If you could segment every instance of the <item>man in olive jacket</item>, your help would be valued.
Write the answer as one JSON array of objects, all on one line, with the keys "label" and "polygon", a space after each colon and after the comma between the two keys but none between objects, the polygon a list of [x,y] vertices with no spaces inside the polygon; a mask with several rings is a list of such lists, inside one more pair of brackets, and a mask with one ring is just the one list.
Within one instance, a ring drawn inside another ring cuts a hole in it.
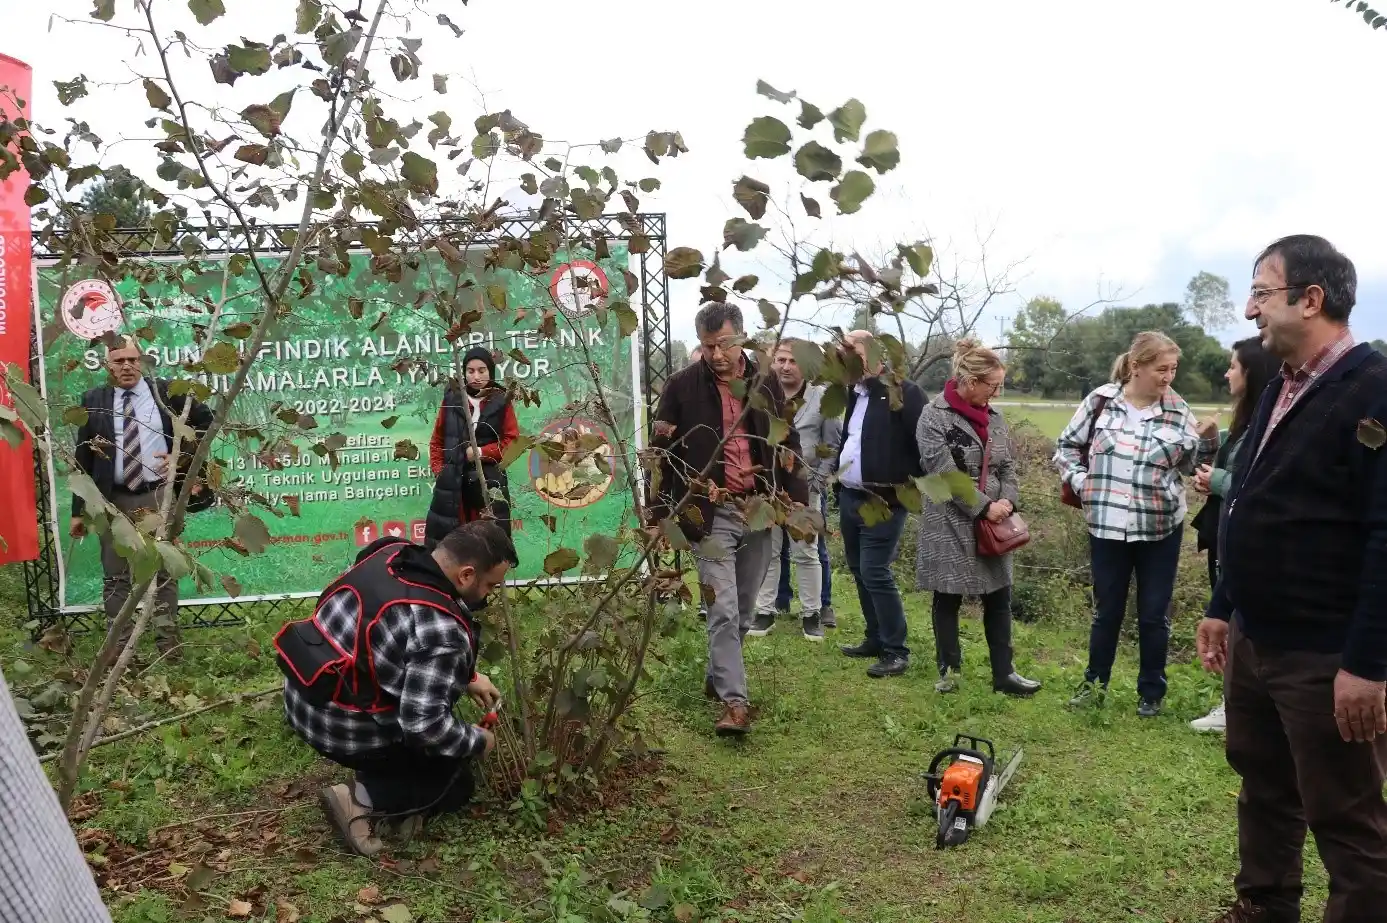
[{"label": "man in olive jacket", "polygon": [[[774,374],[764,374],[743,350],[744,322],[739,307],[714,301],[701,308],[694,320],[702,358],[673,375],[665,384],[655,416],[653,447],[661,453],[658,480],[651,491],[647,525],[656,526],[671,515],[689,493],[691,481],[713,486],[697,490],[676,517],[683,534],[696,548],[700,583],[712,591],[706,601],[710,660],[704,693],[725,706],[715,728],[719,735],[741,735],[749,730],[747,683],[741,645],[754,620],[757,594],[770,562],[771,536],[767,525],[752,529],[745,514],[748,502],[784,491],[799,505],[808,501],[807,485],[800,471],[801,445],[787,412],[784,392]],[[772,415],[785,422],[783,440],[776,446],[770,441]]]}]

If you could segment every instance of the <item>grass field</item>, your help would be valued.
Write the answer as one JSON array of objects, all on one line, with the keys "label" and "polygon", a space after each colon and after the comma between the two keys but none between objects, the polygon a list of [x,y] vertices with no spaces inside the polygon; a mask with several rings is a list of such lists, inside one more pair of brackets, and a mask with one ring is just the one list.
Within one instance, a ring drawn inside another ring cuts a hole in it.
[{"label": "grass field", "polygon": [[[1195,736],[1184,725],[1218,697],[1215,682],[1188,665],[1173,664],[1167,715],[1149,722],[1136,719],[1132,651],[1125,649],[1106,710],[1072,713],[1063,704],[1081,674],[1086,634],[1059,616],[1017,628],[1018,667],[1047,684],[1037,699],[1019,703],[990,693],[979,622],[965,620],[965,690],[947,698],[933,693],[927,601],[913,592],[908,598],[915,667],[904,679],[873,682],[831,645],[812,645],[785,628],[748,644],[752,693],[761,715],[749,740],[730,744],[711,735],[712,709],[700,697],[702,634],[694,618],[666,646],[653,686],[638,708],[639,719],[664,749],[663,757],[580,816],[539,817],[533,805],[485,804],[474,816],[441,822],[403,854],[375,864],[340,853],[313,799],[318,783],[344,773],[315,758],[284,729],[276,696],[201,716],[95,751],[77,813],[79,833],[122,923],[222,918],[234,900],[251,904],[251,919],[275,920],[281,900],[310,921],[407,919],[372,915],[357,895],[368,887],[406,907],[415,920],[599,920],[1012,921],[1208,920],[1213,918],[1234,870],[1234,778],[1224,765],[1220,738]],[[938,853],[921,773],[957,731],[989,736],[1004,750],[1024,747],[1024,761],[994,821],[961,849]],[[195,635],[188,663],[141,679],[144,702],[124,713],[180,710],[234,691],[274,687],[277,674],[265,654],[272,625]],[[54,670],[54,654],[18,646],[6,659],[6,675],[42,676]],[[853,602],[840,590],[841,640],[856,639],[862,627]],[[1323,881],[1311,860],[1312,891],[1322,897]]]},{"label": "grass field", "polygon": [[[904,679],[872,682],[833,646],[805,642],[787,625],[747,645],[751,690],[759,715],[751,738],[732,744],[711,735],[714,712],[700,694],[704,637],[694,612],[663,646],[633,718],[662,753],[628,769],[581,811],[546,812],[536,801],[483,802],[468,816],[441,821],[407,849],[373,863],[343,854],[316,805],[316,787],[346,773],[316,758],[285,729],[276,695],[209,712],[94,751],[73,820],[119,923],[236,919],[346,923],[421,921],[689,921],[909,923],[1103,923],[1125,919],[1197,923],[1213,919],[1230,892],[1235,862],[1235,778],[1224,763],[1220,738],[1196,735],[1184,725],[1218,698],[1217,681],[1175,656],[1165,716],[1145,722],[1136,717],[1134,644],[1126,639],[1106,709],[1071,713],[1063,704],[1083,674],[1088,599],[1076,589],[1046,597],[1037,622],[1016,625],[1017,668],[1047,685],[1037,698],[1019,703],[990,693],[981,627],[972,609],[964,623],[965,687],[957,696],[934,694],[928,598],[906,592],[915,665]],[[115,715],[110,730],[279,684],[268,643],[283,617],[260,615],[244,628],[188,633],[188,661],[147,670]],[[961,849],[935,851],[935,826],[921,774],[958,731],[991,737],[1002,751],[1024,748],[1024,760],[992,823]],[[22,591],[11,568],[0,570],[0,602],[10,613],[0,643],[6,677],[38,710],[51,709],[50,733],[61,729],[62,690],[52,684],[90,656],[90,638],[69,659],[21,640]],[[842,629],[829,642],[857,640],[862,626],[848,573],[834,576]],[[1058,407],[1007,409],[1013,426],[1025,419],[1053,438],[1072,411]],[[1324,878],[1310,846],[1306,869],[1311,910],[1324,898]],[[1043,471],[1034,489],[1052,491]],[[1186,612],[1176,634],[1189,633]]]}]

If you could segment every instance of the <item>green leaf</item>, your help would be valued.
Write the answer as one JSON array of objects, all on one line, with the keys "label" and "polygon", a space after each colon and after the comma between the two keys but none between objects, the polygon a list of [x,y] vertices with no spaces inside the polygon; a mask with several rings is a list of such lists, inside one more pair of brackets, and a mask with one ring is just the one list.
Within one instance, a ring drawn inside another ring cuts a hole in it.
[{"label": "green leaf", "polygon": [[80,427],[86,424],[89,418],[89,413],[86,408],[79,405],[75,405],[65,409],[62,416],[63,422],[68,425],[76,427]]},{"label": "green leaf", "polygon": [[[823,347],[806,339],[800,339],[792,344],[791,351],[796,363],[807,380],[816,379],[821,373],[824,363]],[[802,447],[806,452],[809,447]]]},{"label": "green leaf", "polygon": [[230,374],[238,368],[241,358],[235,347],[225,342],[217,342],[203,352],[202,363],[207,371],[216,374]]},{"label": "green leaf", "polygon": [[149,78],[143,79],[143,85],[148,103],[153,109],[167,111],[172,101],[171,97],[159,85]]},{"label": "green leaf", "polygon": [[775,158],[790,152],[791,130],[782,122],[774,117],[764,116],[753,120],[746,129],[744,135],[745,156],[750,159],[761,158]]},{"label": "green leaf", "polygon": [[162,562],[162,567],[173,579],[180,579],[193,573],[193,563],[185,551],[167,541],[157,541],[155,545]]},{"label": "green leaf", "polygon": [[222,0],[189,0],[188,6],[200,25],[206,26],[226,13]]},{"label": "green leaf", "polygon": [[831,180],[837,178],[842,169],[842,161],[838,154],[815,141],[811,140],[801,147],[794,155],[796,170],[809,181]]},{"label": "green leaf", "polygon": [[414,190],[431,194],[436,193],[438,188],[437,165],[431,160],[411,151],[406,151],[403,155],[401,166],[402,174]]},{"label": "green leaf", "polygon": [[866,111],[864,105],[856,99],[850,99],[840,107],[829,113],[827,118],[834,129],[835,140],[840,142],[847,141],[858,141],[861,127],[866,119]]},{"label": "green leaf", "polygon": [[671,904],[670,890],[662,884],[651,884],[641,895],[638,903],[648,911],[661,911]]},{"label": "green leaf", "polygon": [[814,275],[818,280],[827,282],[837,278],[842,274],[843,267],[841,256],[829,248],[823,248],[816,253],[811,264],[811,269]]},{"label": "green leaf", "polygon": [[133,560],[143,555],[146,547],[146,538],[129,518],[122,514],[115,514],[111,520],[111,536],[118,554],[128,560]]},{"label": "green leaf", "polygon": [[796,91],[791,91],[787,93],[776,90],[763,80],[757,80],[756,93],[762,95],[781,103],[789,103],[796,98]]},{"label": "green leaf", "polygon": [[70,493],[81,498],[91,510],[104,510],[107,505],[107,501],[92,478],[83,472],[74,472],[67,477]]},{"label": "green leaf", "polygon": [[769,528],[775,524],[775,510],[773,505],[764,497],[758,495],[751,498],[747,503],[744,513],[747,530],[753,532],[761,531]]},{"label": "green leaf", "polygon": [[668,252],[664,261],[665,272],[671,279],[683,279],[696,277],[703,270],[705,263],[702,253],[697,249],[686,247],[676,247]]},{"label": "green leaf", "polygon": [[928,275],[932,264],[933,256],[932,247],[922,242],[909,245],[902,244],[897,248],[900,255],[905,258],[914,273],[919,276],[923,277]]},{"label": "green leaf", "polygon": [[531,450],[535,444],[534,436],[522,435],[512,441],[503,453],[501,463],[501,468],[507,468],[523,455]]},{"label": "green leaf", "polygon": [[60,104],[67,107],[77,100],[88,95],[87,82],[85,75],[80,75],[70,81],[53,81]]},{"label": "green leaf", "polygon": [[270,545],[271,537],[266,524],[255,516],[247,513],[237,517],[234,527],[233,535],[243,546],[253,554],[260,554]]},{"label": "green leaf", "polygon": [[917,492],[922,492],[932,503],[939,504],[947,502],[952,495],[949,485],[942,475],[933,474],[915,479]]},{"label": "green leaf", "polygon": [[23,370],[16,362],[5,366],[5,385],[9,391],[14,410],[26,426],[31,434],[41,434],[46,429],[48,417],[48,408],[39,391],[25,379]]},{"label": "green leaf", "polygon": [[908,512],[917,514],[922,512],[922,504],[921,491],[913,481],[896,486],[895,490],[898,501],[905,507]]},{"label": "green leaf", "polygon": [[787,437],[791,425],[781,418],[772,416],[769,421],[768,442],[772,445],[780,445]]},{"label": "green leaf", "polygon": [[769,199],[770,186],[760,181],[744,175],[734,184],[733,197],[747,212],[754,219],[760,219],[764,215]]},{"label": "green leaf", "polygon": [[1387,432],[1382,423],[1372,418],[1365,418],[1358,423],[1356,432],[1357,440],[1366,447],[1372,450],[1378,450],[1387,444]]},{"label": "green leaf", "polygon": [[268,72],[272,63],[269,47],[257,43],[249,42],[245,46],[232,45],[226,46],[225,52],[228,65],[232,71],[238,74],[260,75]]},{"label": "green leaf", "polygon": [[867,135],[861,154],[856,161],[864,166],[876,169],[879,174],[883,174],[899,165],[900,156],[896,134],[885,130],[874,130]]},{"label": "green leaf", "polygon": [[755,248],[768,232],[767,228],[758,224],[749,222],[739,217],[734,217],[726,221],[723,233],[723,249],[735,245],[738,250],[744,252]]},{"label": "green leaf", "polygon": [[821,208],[818,201],[801,193],[801,201],[807,215],[813,218],[821,218]]},{"label": "green leaf", "polygon": [[759,299],[757,303],[758,308],[761,314],[764,326],[768,329],[778,328],[780,324],[780,313],[778,307],[773,303],[765,299]]},{"label": "green leaf", "polygon": [[940,475],[949,488],[950,496],[966,503],[972,503],[978,495],[977,485],[966,471],[953,470]]},{"label": "green leaf", "polygon": [[831,419],[842,415],[846,409],[847,399],[847,391],[843,384],[839,382],[828,383],[821,401],[821,413],[826,418]]},{"label": "green leaf", "polygon": [[663,534],[670,547],[677,551],[687,551],[692,547],[677,522],[670,517],[660,521],[660,527]]},{"label": "green leaf", "polygon": [[853,170],[846,173],[840,183],[831,189],[830,196],[838,205],[840,214],[852,214],[860,210],[862,204],[874,191],[875,185],[870,176],[863,171]]},{"label": "green leaf", "polygon": [[807,130],[814,129],[812,128],[825,118],[822,111],[817,107],[801,99],[801,113],[797,121],[799,125]]},{"label": "green leaf", "polygon": [[864,526],[869,528],[887,522],[891,517],[891,511],[889,506],[880,496],[872,495],[868,500],[859,506],[859,512]]},{"label": "green leaf", "polygon": [[583,546],[586,557],[585,569],[591,573],[602,573],[611,568],[616,562],[619,552],[619,546],[616,540],[610,536],[598,533],[594,533],[584,540]]},{"label": "green leaf", "polygon": [[321,0],[299,0],[296,11],[296,19],[295,30],[296,34],[307,34],[312,32],[317,26],[321,18],[322,12]]},{"label": "green leaf", "polygon": [[737,278],[733,285],[733,289],[740,294],[745,294],[751,290],[759,283],[759,277],[751,273]]},{"label": "green leaf", "polygon": [[638,185],[641,191],[648,194],[658,190],[661,186],[660,180],[653,178],[644,178],[639,181]]},{"label": "green leaf", "polygon": [[11,448],[18,448],[23,442],[26,436],[26,431],[15,422],[13,412],[7,407],[0,405],[0,439]]},{"label": "green leaf", "polygon": [[573,548],[562,547],[547,555],[543,562],[543,570],[548,574],[556,576],[579,565],[579,555]]},{"label": "green leaf", "polygon": [[352,53],[363,36],[363,30],[358,27],[353,27],[345,31],[333,33],[321,42],[322,51],[325,62],[334,67],[341,66],[348,55]]},{"label": "green leaf", "polygon": [[618,302],[611,305],[611,310],[616,314],[619,324],[620,336],[624,338],[632,335],[639,325],[639,320],[633,308],[627,302]]},{"label": "green leaf", "polygon": [[98,20],[108,22],[114,17],[114,0],[95,0],[91,17]]}]

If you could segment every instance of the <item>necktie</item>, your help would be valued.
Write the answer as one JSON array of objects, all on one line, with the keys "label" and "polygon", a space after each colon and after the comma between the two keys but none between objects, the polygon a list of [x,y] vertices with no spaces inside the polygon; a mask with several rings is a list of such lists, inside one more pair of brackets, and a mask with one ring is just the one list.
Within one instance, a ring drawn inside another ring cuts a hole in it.
[{"label": "necktie", "polygon": [[137,492],[144,481],[139,428],[139,423],[135,417],[132,392],[125,389],[123,400],[123,428],[121,449],[124,461],[123,476],[124,487],[129,491]]}]

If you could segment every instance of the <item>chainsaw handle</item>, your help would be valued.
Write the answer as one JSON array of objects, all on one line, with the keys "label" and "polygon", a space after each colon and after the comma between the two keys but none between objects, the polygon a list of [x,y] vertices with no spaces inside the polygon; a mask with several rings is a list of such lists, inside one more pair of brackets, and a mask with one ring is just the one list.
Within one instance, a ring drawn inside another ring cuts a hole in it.
[{"label": "chainsaw handle", "polygon": [[979,750],[964,747],[954,746],[941,751],[934,757],[925,776],[927,783],[927,790],[932,798],[937,798],[943,775],[940,770],[944,761],[950,759],[954,761],[961,757],[971,757],[981,760],[983,767],[983,787],[992,775],[993,759]]}]

